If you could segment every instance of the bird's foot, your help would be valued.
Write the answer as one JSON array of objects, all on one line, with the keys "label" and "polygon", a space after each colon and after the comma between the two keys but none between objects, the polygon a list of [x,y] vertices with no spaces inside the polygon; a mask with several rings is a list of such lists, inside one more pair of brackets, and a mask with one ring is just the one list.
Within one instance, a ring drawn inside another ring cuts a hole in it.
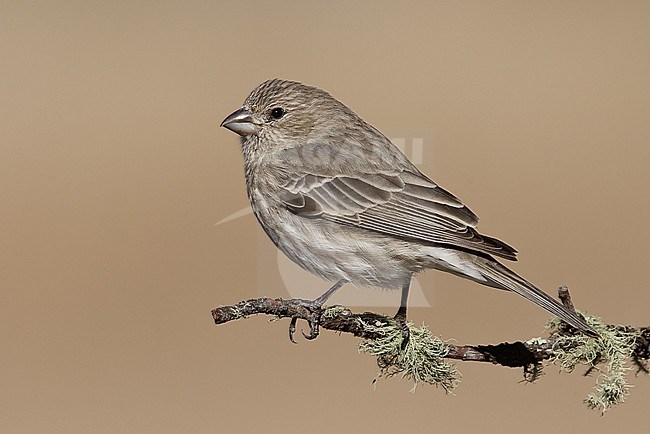
[{"label": "bird's foot", "polygon": [[406,320],[406,315],[402,315],[399,311],[394,317],[394,318],[401,330],[402,337],[402,341],[400,347],[401,350],[403,350],[407,347],[410,337],[410,332]]},{"label": "bird's foot", "polygon": [[[294,299],[298,304],[310,311],[309,319],[307,320],[310,327],[309,334],[305,334],[304,331],[300,331],[307,340],[312,340],[318,337],[319,333],[320,318],[323,311],[322,307],[323,303],[318,299],[314,300]],[[295,332],[298,317],[293,317],[289,326],[289,338],[292,343],[296,343],[293,336]]]}]

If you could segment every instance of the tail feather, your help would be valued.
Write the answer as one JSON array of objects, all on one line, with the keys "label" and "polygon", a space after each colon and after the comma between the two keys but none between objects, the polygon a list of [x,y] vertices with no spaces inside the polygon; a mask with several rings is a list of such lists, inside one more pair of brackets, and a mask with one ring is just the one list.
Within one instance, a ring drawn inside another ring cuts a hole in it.
[{"label": "tail feather", "polygon": [[594,337],[599,337],[598,333],[590,326],[579,315],[565,307],[553,298],[503,265],[496,261],[479,258],[479,260],[474,262],[482,275],[489,280],[491,285],[514,292],[534,303],[576,328],[588,335]]}]

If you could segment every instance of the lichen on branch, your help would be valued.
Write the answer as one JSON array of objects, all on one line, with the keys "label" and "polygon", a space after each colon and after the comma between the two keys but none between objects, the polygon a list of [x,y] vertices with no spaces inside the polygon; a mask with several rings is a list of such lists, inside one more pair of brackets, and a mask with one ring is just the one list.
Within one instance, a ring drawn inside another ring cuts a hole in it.
[{"label": "lichen on branch", "polygon": [[[393,318],[371,312],[354,313],[344,306],[330,306],[320,312],[319,323],[321,328],[342,333],[349,333],[361,338],[360,351],[376,356],[380,371],[377,378],[399,376],[410,379],[414,382],[413,390],[420,383],[436,385],[447,392],[451,391],[459,384],[460,374],[455,365],[447,360],[487,362],[508,367],[523,367],[525,381],[535,381],[540,377],[543,364],[559,364],[564,371],[571,372],[581,365],[587,367],[587,374],[596,371],[600,373],[594,391],[584,400],[589,407],[604,412],[624,401],[629,392],[627,375],[635,364],[638,372],[648,373],[647,362],[650,357],[650,327],[636,328],[629,326],[607,325],[597,316],[582,314],[586,320],[599,334],[598,338],[583,336],[557,318],[548,323],[549,337],[537,337],[524,341],[485,345],[457,345],[433,335],[426,326],[418,327],[409,324],[410,338],[405,348],[401,348],[403,333]],[[234,305],[215,308],[212,313],[216,325],[258,314],[270,315],[277,319],[284,318],[314,321],[314,313],[306,305],[304,300],[260,298],[242,301]],[[573,310],[573,304],[567,288],[563,286],[558,292],[564,306]]]}]

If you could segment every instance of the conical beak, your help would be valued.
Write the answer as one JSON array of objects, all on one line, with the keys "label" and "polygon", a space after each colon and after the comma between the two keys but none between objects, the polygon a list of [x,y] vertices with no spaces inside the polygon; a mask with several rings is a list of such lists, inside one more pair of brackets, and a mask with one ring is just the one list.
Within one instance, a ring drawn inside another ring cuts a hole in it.
[{"label": "conical beak", "polygon": [[259,128],[255,122],[250,112],[244,108],[240,108],[224,119],[220,126],[228,129],[242,136],[257,135]]}]

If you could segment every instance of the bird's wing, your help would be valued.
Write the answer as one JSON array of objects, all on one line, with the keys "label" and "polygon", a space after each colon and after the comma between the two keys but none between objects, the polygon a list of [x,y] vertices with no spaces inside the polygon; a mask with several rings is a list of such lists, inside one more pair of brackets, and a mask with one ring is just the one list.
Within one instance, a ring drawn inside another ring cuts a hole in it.
[{"label": "bird's wing", "polygon": [[282,200],[291,212],[307,218],[320,218],[341,224],[354,226],[380,233],[421,242],[449,246],[515,260],[517,251],[499,240],[479,234],[475,229],[478,222],[478,217],[454,196],[417,171],[405,170],[398,172],[372,173],[359,175],[321,176],[313,174],[293,174],[282,190]]}]

